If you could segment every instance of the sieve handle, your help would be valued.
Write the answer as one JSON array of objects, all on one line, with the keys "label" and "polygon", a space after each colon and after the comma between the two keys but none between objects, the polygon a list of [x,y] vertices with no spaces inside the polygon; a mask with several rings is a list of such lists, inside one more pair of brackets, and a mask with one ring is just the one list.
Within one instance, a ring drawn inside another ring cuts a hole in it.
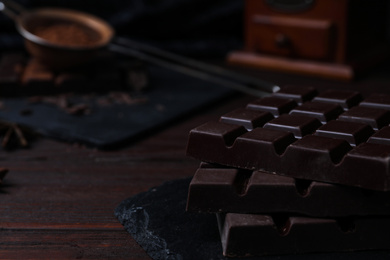
[{"label": "sieve handle", "polygon": [[1,0],[0,3],[0,11],[6,15],[13,20],[16,21],[21,13],[25,12],[25,8],[23,6],[16,2],[11,0]]},{"label": "sieve handle", "polygon": [[138,58],[147,62],[183,73],[192,76],[220,84],[245,93],[261,97],[276,92],[280,89],[276,84],[230,71],[223,68],[195,60],[172,53],[122,37],[116,37],[111,44],[108,45],[109,50],[121,54]]}]

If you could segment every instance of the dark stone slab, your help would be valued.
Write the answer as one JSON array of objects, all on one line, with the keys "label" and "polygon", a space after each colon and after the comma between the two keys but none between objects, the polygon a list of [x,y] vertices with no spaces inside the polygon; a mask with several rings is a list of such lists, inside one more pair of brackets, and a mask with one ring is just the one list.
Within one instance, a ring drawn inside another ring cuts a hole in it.
[{"label": "dark stone slab", "polygon": [[137,195],[122,202],[115,210],[115,215],[124,226],[125,228],[153,259],[225,259],[222,255],[222,250],[216,218],[215,214],[201,214],[187,213],[185,210],[186,204],[186,200],[190,178],[168,182],[159,187]]},{"label": "dark stone slab", "polygon": [[[54,105],[45,103],[31,103],[25,98],[6,98],[2,99],[5,108],[0,110],[0,119],[9,121],[30,127],[46,136],[70,142],[76,142],[99,148],[114,148],[136,140],[159,129],[197,109],[214,102],[233,93],[231,90],[209,82],[165,69],[150,66],[150,89],[141,94],[147,101],[134,104],[112,104],[108,106],[104,106],[98,103],[98,97],[89,99],[86,104],[91,111],[88,115],[76,116],[72,114],[66,113]],[[75,97],[74,103],[85,102],[83,96]],[[28,114],[21,112],[29,110]]]},{"label": "dark stone slab", "polygon": [[239,259],[290,260],[324,260],[328,259],[337,260],[389,259],[390,252],[384,251],[369,251],[338,253],[308,254],[296,255],[266,256],[258,258],[227,258],[222,255],[222,248],[215,214],[207,214],[189,213],[185,211],[189,184],[192,178],[186,178],[167,182],[158,187],[150,189],[149,191],[136,195],[123,201],[115,210],[115,215],[124,227],[131,235],[144,249],[153,259],[192,260],[198,260]]}]

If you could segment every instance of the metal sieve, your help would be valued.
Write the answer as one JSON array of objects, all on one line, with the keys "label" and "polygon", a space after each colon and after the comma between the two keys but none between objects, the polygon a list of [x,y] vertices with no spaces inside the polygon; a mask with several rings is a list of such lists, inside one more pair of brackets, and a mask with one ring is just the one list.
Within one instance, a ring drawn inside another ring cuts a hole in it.
[{"label": "metal sieve", "polygon": [[[110,25],[101,19],[92,15],[77,11],[68,9],[56,8],[42,8],[31,10],[27,10],[15,2],[6,0],[0,1],[0,10],[15,21],[17,30],[23,36],[27,51],[41,62],[53,68],[59,68],[70,67],[84,63],[88,61],[94,57],[100,49],[106,47],[114,35],[114,30]],[[60,44],[54,43],[36,35],[33,31],[39,26],[51,24],[62,23],[77,24],[94,32],[97,36],[95,41],[87,46],[77,46]]]},{"label": "metal sieve", "polygon": [[[27,10],[16,2],[9,0],[0,0],[0,10],[15,21],[17,30],[25,38],[25,45],[28,52],[42,63],[54,69],[60,69],[77,66],[93,59],[101,49],[107,47],[108,50],[124,55],[137,58],[147,62],[212,82],[256,96],[263,96],[278,91],[279,87],[273,83],[256,78],[244,75],[215,66],[194,60],[136,42],[132,40],[119,37],[114,37],[114,29],[107,23],[99,18],[89,14],[73,10],[56,8],[41,8],[33,10]],[[70,46],[62,44],[56,44],[35,34],[34,29],[38,26],[65,22],[77,24],[88,28],[98,35],[98,39],[92,45],[84,46]]]}]

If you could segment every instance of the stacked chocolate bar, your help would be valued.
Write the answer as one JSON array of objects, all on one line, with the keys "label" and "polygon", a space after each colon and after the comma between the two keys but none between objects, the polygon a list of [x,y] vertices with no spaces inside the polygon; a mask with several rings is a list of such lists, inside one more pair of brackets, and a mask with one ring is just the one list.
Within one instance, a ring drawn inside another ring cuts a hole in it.
[{"label": "stacked chocolate bar", "polygon": [[257,100],[222,116],[219,121],[206,123],[190,131],[186,154],[202,161],[190,184],[187,205],[187,211],[216,213],[221,237],[224,256],[253,256],[275,254],[298,254],[303,253],[390,249],[390,95],[373,94],[365,98],[356,91],[330,90],[320,93],[314,88],[287,86],[277,93]]}]

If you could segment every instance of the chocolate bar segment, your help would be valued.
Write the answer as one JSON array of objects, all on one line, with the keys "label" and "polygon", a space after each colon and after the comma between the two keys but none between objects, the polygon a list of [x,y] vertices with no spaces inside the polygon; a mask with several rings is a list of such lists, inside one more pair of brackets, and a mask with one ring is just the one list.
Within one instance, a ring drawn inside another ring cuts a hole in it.
[{"label": "chocolate bar segment", "polygon": [[389,125],[390,121],[390,111],[384,109],[358,106],[352,108],[341,115],[340,115],[338,119],[341,120],[351,122],[359,122],[367,124],[371,126],[375,130],[377,130],[385,126]]},{"label": "chocolate bar segment", "polygon": [[357,106],[363,99],[362,95],[358,92],[351,91],[345,90],[328,90],[321,93],[313,99],[313,101],[330,103],[334,104],[338,104],[346,110],[347,110],[352,107]]},{"label": "chocolate bar segment", "polygon": [[342,219],[312,218],[291,216],[259,215],[229,213],[225,215],[221,214],[217,214],[217,218],[220,231],[223,250],[223,255],[231,257],[256,256],[311,253],[320,252],[337,252],[363,250],[385,250],[390,249],[390,218],[384,217],[350,218]]},{"label": "chocolate bar segment", "polygon": [[[193,129],[190,133],[187,148],[187,154],[202,161],[251,170],[260,170],[301,179],[306,179],[360,187],[368,189],[385,191],[390,190],[390,168],[386,166],[386,161],[390,159],[389,148],[384,144],[389,144],[390,136],[385,132],[390,122],[390,111],[386,109],[387,99],[375,96],[361,102],[362,95],[353,91],[327,91],[316,96],[313,100],[299,105],[287,95],[283,98],[283,93],[278,96],[273,96],[257,100],[247,105],[245,109],[239,109],[217,122],[205,124],[200,128]],[[256,126],[254,122],[256,117],[249,110],[273,113],[274,119],[262,117],[262,121]],[[216,127],[225,136],[229,136],[229,141],[222,145],[214,131]],[[371,154],[364,152],[374,145],[381,150],[380,156],[375,153]],[[238,131],[232,129],[240,126],[244,128]],[[331,118],[335,118],[337,113],[336,120],[326,121]],[[340,106],[344,107],[345,111],[341,112]],[[372,104],[369,106],[360,106],[359,102],[363,105]],[[333,111],[329,115],[327,111]]]},{"label": "chocolate bar segment", "polygon": [[329,121],[337,118],[338,116],[344,112],[343,108],[340,106],[336,104],[317,102],[307,102],[302,105],[295,108],[290,112],[290,114],[295,115],[301,115],[310,116],[316,118],[322,122],[324,124]]},{"label": "chocolate bar segment", "polygon": [[371,136],[367,142],[372,143],[383,144],[390,145],[390,126],[385,126],[387,127],[384,127],[380,130],[375,133],[375,134]]},{"label": "chocolate bar segment", "polygon": [[375,191],[325,183],[292,178],[258,171],[253,171],[219,166],[206,164],[202,164],[195,174],[190,184],[187,202],[187,211],[214,213],[222,212],[229,213],[245,213],[268,214],[281,213],[285,212],[317,217],[336,217],[378,215],[390,215],[390,192]]},{"label": "chocolate bar segment", "polygon": [[390,110],[390,95],[387,94],[375,93],[368,97],[363,101],[360,104],[360,106],[385,109],[387,110]]},{"label": "chocolate bar segment", "polygon": [[313,87],[305,87],[293,85],[289,85],[285,86],[279,91],[273,94],[274,97],[279,97],[287,99],[291,99],[295,101],[296,103],[300,105],[305,102],[312,100],[318,93],[318,91]]},{"label": "chocolate bar segment", "polygon": [[315,118],[306,116],[298,115],[294,115],[284,114],[270,121],[264,125],[264,128],[271,129],[288,131],[294,134],[295,138],[301,138],[306,135],[311,134],[319,127],[321,126],[321,122]]},{"label": "chocolate bar segment", "polygon": [[268,112],[259,111],[246,109],[244,108],[240,108],[224,115],[220,118],[221,122],[233,124],[242,125],[248,130],[252,130],[257,127],[261,127],[267,122],[273,119],[274,118],[272,114]]},{"label": "chocolate bar segment", "polygon": [[297,106],[297,103],[291,99],[287,99],[274,96],[269,96],[271,97],[267,97],[260,99],[256,100],[248,104],[247,107],[249,109],[258,110],[271,113],[276,117],[282,114],[284,114],[290,112],[293,108]]},{"label": "chocolate bar segment", "polygon": [[[220,143],[219,146],[222,145],[230,146],[234,143],[237,136],[247,133],[246,129],[240,125],[236,125],[228,124],[220,122],[209,122],[197,128],[197,132],[193,136],[193,141],[199,139],[201,146],[203,142],[207,142],[207,138],[211,141]],[[203,147],[199,148],[193,147],[196,149],[202,149]],[[214,148],[218,149],[218,145]]]},{"label": "chocolate bar segment", "polygon": [[366,142],[369,137],[375,133],[373,129],[369,125],[361,123],[353,122],[348,122],[337,120],[333,120],[316,130],[315,135],[327,137],[343,139],[349,142],[350,146],[355,146],[361,143]]}]

